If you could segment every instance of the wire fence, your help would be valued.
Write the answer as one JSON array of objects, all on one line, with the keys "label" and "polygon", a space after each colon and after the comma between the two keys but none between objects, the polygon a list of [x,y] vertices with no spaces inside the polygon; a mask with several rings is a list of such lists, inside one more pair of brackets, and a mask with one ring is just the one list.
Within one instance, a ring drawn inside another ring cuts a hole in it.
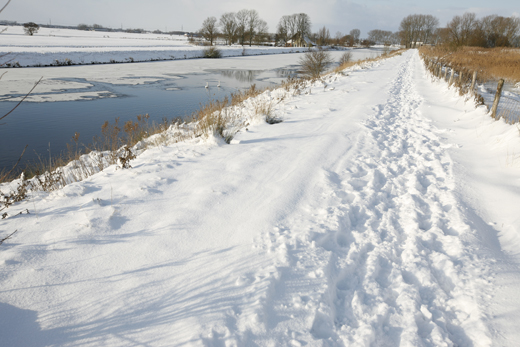
[{"label": "wire fence", "polygon": [[496,119],[504,118],[505,121],[510,124],[519,123],[520,121],[520,96],[515,97],[507,95],[501,95],[500,101],[498,105],[497,115]]},{"label": "wire fence", "polygon": [[445,80],[449,84],[449,88],[454,87],[458,89],[460,95],[465,95],[468,99],[474,97],[476,105],[486,105],[491,117],[497,120],[503,118],[505,122],[511,124],[520,123],[520,94],[511,90],[504,90],[504,80],[499,80],[494,82],[479,80],[478,71],[463,70],[457,71],[452,68],[427,57],[423,57],[426,67],[430,72],[433,78]]}]

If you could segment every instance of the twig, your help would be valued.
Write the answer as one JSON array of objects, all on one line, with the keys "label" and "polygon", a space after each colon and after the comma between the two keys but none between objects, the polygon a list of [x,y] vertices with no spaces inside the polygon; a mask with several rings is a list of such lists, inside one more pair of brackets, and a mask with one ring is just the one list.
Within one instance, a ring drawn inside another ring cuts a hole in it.
[{"label": "twig", "polygon": [[14,232],[4,238],[0,240],[0,245],[2,245],[4,241],[5,241],[11,238],[18,230],[15,230]]},{"label": "twig", "polygon": [[23,156],[25,152],[28,145],[26,145],[22,153],[18,159],[18,160],[11,170],[3,176],[0,178],[0,182],[2,182],[12,173],[19,163]]},{"label": "twig", "polygon": [[4,5],[0,11],[0,13],[8,6],[11,1],[12,0],[8,0],[8,2]]},{"label": "twig", "polygon": [[43,75],[34,85],[31,90],[27,93],[17,105],[6,114],[4,116],[0,117],[0,121],[1,120],[6,117],[14,111],[27,97],[31,94],[38,84],[42,81],[43,77]]},{"label": "twig", "polygon": [[[2,66],[6,65],[12,61],[13,61],[16,56],[6,61],[3,61],[1,64],[0,62],[0,66]],[[9,55],[10,54],[12,53],[10,52],[0,55],[0,58],[3,58]],[[1,35],[1,31],[0,33]]]}]

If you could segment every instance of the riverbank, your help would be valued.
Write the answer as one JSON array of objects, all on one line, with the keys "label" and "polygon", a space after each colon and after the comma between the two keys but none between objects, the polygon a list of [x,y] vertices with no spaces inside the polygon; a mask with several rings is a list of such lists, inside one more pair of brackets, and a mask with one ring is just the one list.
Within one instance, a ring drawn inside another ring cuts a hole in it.
[{"label": "riverbank", "polygon": [[[246,90],[254,83],[258,89],[276,86],[290,76],[296,75],[299,65],[299,60],[305,53],[211,59],[194,59],[160,62],[124,64],[12,69],[2,78],[0,85],[0,113],[9,111],[31,89],[35,82],[44,76],[43,80],[12,115],[3,120],[4,124],[0,129],[0,145],[2,152],[0,167],[10,167],[15,163],[24,147],[29,144],[23,162],[39,162],[39,157],[49,159],[49,148],[53,156],[63,152],[76,132],[80,134],[79,142],[85,145],[91,144],[93,136],[101,136],[101,126],[106,121],[113,123],[115,118],[120,117],[121,124],[131,120],[135,121],[137,115],[149,114],[149,122],[163,123],[163,119],[186,118],[205,104],[213,100],[222,100],[234,92]],[[357,49],[352,52],[352,60],[363,60],[381,55],[381,51],[377,49]],[[330,51],[333,60],[338,61],[343,52]]]},{"label": "riverbank", "polygon": [[[227,145],[220,136],[198,137],[168,145],[168,137],[184,130],[173,127],[158,142],[163,145],[148,148],[131,162],[132,169],[117,169],[115,165],[85,180],[50,193],[40,192],[9,209],[32,212],[2,220],[2,234],[19,230],[0,247],[0,334],[8,345],[32,346],[219,345],[341,346],[346,345],[432,345],[515,346],[520,337],[516,324],[520,319],[519,219],[516,210],[520,202],[520,164],[514,153],[520,152],[517,128],[489,118],[484,107],[475,108],[441,82],[432,83],[415,49],[400,56],[345,71],[308,84],[266,92],[227,113],[238,124],[225,129],[234,135]],[[267,113],[283,119],[279,124],[266,124]],[[271,111],[256,106],[272,102]]]}]

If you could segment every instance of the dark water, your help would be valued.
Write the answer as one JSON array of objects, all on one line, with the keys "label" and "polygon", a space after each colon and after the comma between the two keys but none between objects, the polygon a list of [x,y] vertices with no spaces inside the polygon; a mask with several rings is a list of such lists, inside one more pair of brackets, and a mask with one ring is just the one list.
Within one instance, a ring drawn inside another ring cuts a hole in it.
[{"label": "dark water", "polygon": [[[149,114],[149,121],[161,122],[165,118],[170,120],[178,117],[187,118],[202,105],[211,100],[221,100],[238,90],[247,89],[253,84],[260,88],[280,83],[284,79],[296,72],[298,66],[289,66],[282,69],[270,70],[239,70],[235,69],[217,70],[208,70],[204,73],[177,75],[172,75],[156,82],[137,85],[124,85],[87,81],[94,86],[87,89],[70,89],[65,92],[107,91],[118,97],[104,98],[88,98],[78,101],[46,102],[24,102],[8,117],[4,119],[4,124],[0,126],[0,169],[11,167],[18,158],[25,145],[30,145],[23,159],[23,164],[36,161],[49,159],[49,151],[53,156],[65,150],[75,132],[80,132],[79,142],[85,144],[91,143],[92,137],[101,134],[101,125],[106,121],[113,123],[116,118],[120,117],[119,124],[129,120],[136,120],[137,115]],[[17,103],[11,102],[0,102],[0,115],[7,112]],[[83,79],[69,79],[67,81],[87,82]],[[210,88],[204,88],[207,82]]]}]

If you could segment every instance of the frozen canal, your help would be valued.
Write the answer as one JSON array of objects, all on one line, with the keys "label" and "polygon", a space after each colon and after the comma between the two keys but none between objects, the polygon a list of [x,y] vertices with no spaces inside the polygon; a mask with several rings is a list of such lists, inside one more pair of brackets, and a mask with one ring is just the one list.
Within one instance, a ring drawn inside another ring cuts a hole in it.
[{"label": "frozen canal", "polygon": [[[113,122],[118,116],[121,124],[128,120],[136,120],[137,115],[150,114],[150,121],[160,122],[164,118],[170,119],[189,116],[203,104],[213,99],[221,100],[235,91],[249,88],[253,83],[259,88],[278,84],[299,69],[298,61],[304,54],[288,54],[253,56],[218,59],[196,59],[146,63],[36,68],[10,69],[0,84],[0,115],[8,112],[42,75],[43,81],[20,107],[3,121],[0,131],[0,169],[10,167],[17,159],[25,145],[29,145],[23,161],[47,160],[50,152],[54,155],[64,150],[76,131],[80,134],[80,143],[89,144],[93,136],[100,135],[101,125],[106,121]],[[358,49],[352,51],[355,60],[379,56],[381,49]],[[338,60],[343,51],[331,51],[334,61]]]}]

